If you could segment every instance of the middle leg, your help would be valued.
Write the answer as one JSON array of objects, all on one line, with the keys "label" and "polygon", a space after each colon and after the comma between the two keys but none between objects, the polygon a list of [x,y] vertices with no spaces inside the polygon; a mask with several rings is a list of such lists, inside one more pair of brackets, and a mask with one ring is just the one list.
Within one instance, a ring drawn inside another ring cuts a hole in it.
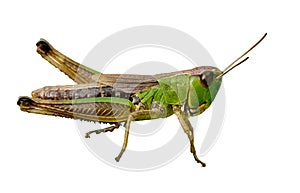
[{"label": "middle leg", "polygon": [[165,114],[163,110],[159,109],[154,109],[150,110],[142,110],[131,113],[128,118],[125,125],[125,132],[123,144],[122,148],[119,154],[115,159],[118,163],[119,161],[126,149],[128,142],[129,133],[130,125],[131,121],[136,120],[147,120],[151,119],[160,118],[164,116]]}]

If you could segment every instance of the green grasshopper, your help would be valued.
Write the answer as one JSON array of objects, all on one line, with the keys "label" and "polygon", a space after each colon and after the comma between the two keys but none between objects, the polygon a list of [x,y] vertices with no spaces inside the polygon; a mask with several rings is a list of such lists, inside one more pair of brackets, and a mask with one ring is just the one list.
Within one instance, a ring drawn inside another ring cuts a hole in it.
[{"label": "green grasshopper", "polygon": [[103,132],[112,131],[118,128],[122,125],[125,127],[125,134],[122,148],[119,154],[115,159],[118,163],[127,146],[131,121],[137,121],[161,118],[166,118],[175,113],[184,131],[187,135],[190,143],[190,150],[196,162],[200,163],[204,167],[207,165],[197,157],[196,150],[194,146],[194,133],[193,128],[188,118],[191,116],[197,116],[206,110],[211,104],[216,96],[221,84],[223,76],[235,67],[242,63],[250,57],[240,60],[264,39],[267,33],[260,40],[222,71],[215,67],[207,66],[203,66],[181,71],[153,75],[119,74],[103,74],[78,63],[64,55],[49,44],[46,40],[42,39],[37,43],[37,51],[43,58],[63,72],[78,84],[74,85],[54,86],[47,86],[32,92],[32,98],[24,96],[19,97],[17,103],[22,111],[40,114],[58,116],[96,122],[113,124],[112,126],[102,129],[95,130],[87,132],[85,137],[89,138],[92,133],[98,134]]}]

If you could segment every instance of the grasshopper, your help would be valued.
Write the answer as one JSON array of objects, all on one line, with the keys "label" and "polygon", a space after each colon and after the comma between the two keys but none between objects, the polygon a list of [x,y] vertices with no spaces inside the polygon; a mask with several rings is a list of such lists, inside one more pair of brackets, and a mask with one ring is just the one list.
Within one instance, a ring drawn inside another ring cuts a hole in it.
[{"label": "grasshopper", "polygon": [[231,70],[249,58],[241,59],[255,47],[268,35],[266,33],[261,39],[234,61],[226,68],[222,71],[215,67],[209,66],[203,66],[181,71],[151,75],[121,74],[104,74],[76,62],[57,50],[50,44],[46,40],[42,39],[36,44],[38,53],[46,60],[68,76],[70,78],[77,83],[76,85],[48,86],[33,91],[30,97],[23,96],[19,97],[17,103],[22,111],[33,113],[63,117],[111,124],[112,126],[102,129],[95,130],[87,132],[85,137],[89,138],[92,133],[97,134],[114,130],[120,127],[121,125],[125,127],[125,134],[122,148],[115,160],[118,162],[125,151],[127,146],[131,122],[161,118],[166,118],[174,114],[176,115],[184,131],[188,137],[190,144],[190,150],[196,162],[200,163],[204,167],[207,165],[198,158],[194,144],[194,130],[188,118],[191,116],[196,116],[202,113],[210,106],[217,94],[222,82],[222,77]]}]

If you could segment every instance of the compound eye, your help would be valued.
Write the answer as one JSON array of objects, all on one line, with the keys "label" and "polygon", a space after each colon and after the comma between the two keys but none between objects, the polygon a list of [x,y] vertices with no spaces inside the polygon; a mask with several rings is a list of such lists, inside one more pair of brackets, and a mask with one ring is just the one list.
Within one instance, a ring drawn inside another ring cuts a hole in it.
[{"label": "compound eye", "polygon": [[207,71],[201,74],[200,75],[200,81],[203,86],[207,88],[212,84],[213,80],[213,76],[214,76],[213,72],[209,71]]}]

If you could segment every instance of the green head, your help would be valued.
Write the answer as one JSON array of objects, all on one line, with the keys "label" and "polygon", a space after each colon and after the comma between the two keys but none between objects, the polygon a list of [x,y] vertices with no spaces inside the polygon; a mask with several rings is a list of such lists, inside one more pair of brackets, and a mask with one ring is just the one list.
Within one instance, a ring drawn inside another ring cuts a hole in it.
[{"label": "green head", "polygon": [[221,85],[222,81],[222,77],[234,68],[247,60],[249,57],[244,58],[246,59],[241,60],[244,56],[260,43],[267,35],[266,33],[260,40],[244,53],[233,62],[226,68],[222,71],[215,67],[208,66],[204,66],[193,69],[189,83],[189,87],[188,98],[186,107],[191,116],[198,115],[200,114],[208,108],[215,98]]},{"label": "green head", "polygon": [[198,73],[190,77],[189,88],[187,104],[191,115],[192,116],[200,114],[208,108],[216,96],[221,85],[222,81],[222,77],[220,75],[223,73],[218,68],[209,66],[203,66],[197,68]]},{"label": "green head", "polygon": [[208,108],[215,98],[221,85],[222,81],[222,77],[228,72],[235,67],[247,60],[249,57],[245,58],[245,59],[238,63],[233,66],[232,65],[228,66],[225,70],[222,71],[215,67],[208,66],[204,66],[196,68],[195,71],[199,73],[193,74],[190,79],[189,85],[188,104],[189,109],[190,113],[192,116],[200,114]]}]

